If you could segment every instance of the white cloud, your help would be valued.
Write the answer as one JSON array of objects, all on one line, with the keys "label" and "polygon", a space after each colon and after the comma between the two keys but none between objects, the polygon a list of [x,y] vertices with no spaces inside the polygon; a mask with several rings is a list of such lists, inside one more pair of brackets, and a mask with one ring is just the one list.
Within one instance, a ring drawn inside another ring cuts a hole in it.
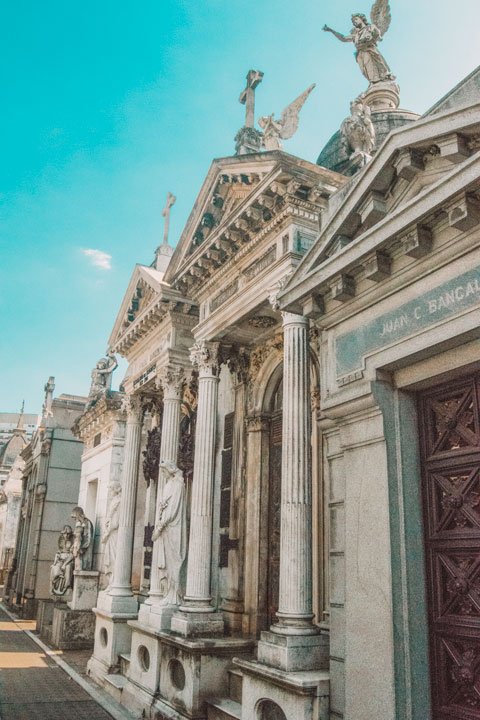
[{"label": "white cloud", "polygon": [[112,256],[105,252],[97,249],[83,249],[82,251],[84,255],[90,259],[93,266],[100,268],[104,270],[111,270],[111,262]]}]

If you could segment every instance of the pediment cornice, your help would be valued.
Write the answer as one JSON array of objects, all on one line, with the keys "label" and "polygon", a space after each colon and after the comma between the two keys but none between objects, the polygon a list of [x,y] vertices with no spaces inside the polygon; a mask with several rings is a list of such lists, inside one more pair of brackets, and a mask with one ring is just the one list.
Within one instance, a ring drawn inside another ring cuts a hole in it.
[{"label": "pediment cornice", "polygon": [[128,353],[132,346],[139,342],[166,317],[168,313],[176,312],[196,316],[198,312],[195,303],[163,280],[163,274],[150,267],[137,265],[133,273],[108,343],[113,351],[123,356]]},{"label": "pediment cornice", "polygon": [[[375,157],[362,173],[332,199],[319,240],[301,261],[295,273],[279,297],[282,307],[292,306],[313,291],[320,297],[331,292],[331,279],[339,272],[346,277],[359,261],[373,252],[389,252],[389,245],[418,226],[426,223],[458,194],[466,193],[479,176],[480,103],[467,109],[456,110],[423,119],[391,133]],[[443,160],[443,168],[437,179],[424,187],[420,185],[410,193],[404,191],[405,199],[388,210],[387,198],[398,181],[415,183],[419,175],[424,172],[433,155]],[[377,262],[383,263],[381,254]]]}]

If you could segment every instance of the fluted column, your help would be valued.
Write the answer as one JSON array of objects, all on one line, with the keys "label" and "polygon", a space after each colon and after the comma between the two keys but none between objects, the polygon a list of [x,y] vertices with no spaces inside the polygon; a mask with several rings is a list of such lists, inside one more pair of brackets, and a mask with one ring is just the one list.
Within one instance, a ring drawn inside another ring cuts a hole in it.
[{"label": "fluted column", "polygon": [[122,490],[116,554],[113,577],[110,589],[107,593],[111,596],[129,598],[133,596],[131,584],[132,560],[134,533],[136,495],[140,451],[141,447],[141,434],[143,414],[142,399],[138,396],[131,396],[126,400],[127,412],[127,417],[122,480]]},{"label": "fluted column", "polygon": [[191,506],[190,530],[186,595],[181,609],[186,612],[198,613],[214,611],[210,603],[212,533],[213,513],[214,471],[214,460],[216,433],[219,372],[219,345],[215,343],[197,343],[191,350],[191,362],[198,370],[198,401]]},{"label": "fluted column", "polygon": [[280,555],[280,577],[278,623],[272,628],[275,632],[286,634],[308,634],[318,632],[312,624],[312,517],[311,426],[308,318],[283,312],[284,344],[284,368],[281,514]]},{"label": "fluted column", "polygon": [[[184,376],[183,368],[171,366],[160,369],[159,378],[160,385],[163,389],[163,414],[161,434],[160,461],[177,464],[178,457],[181,411],[181,393]],[[158,541],[155,541],[153,546],[151,576],[149,596],[147,603],[154,604],[156,599],[161,599],[161,575],[158,565]],[[160,505],[163,487],[163,478],[160,470],[157,487],[157,503],[155,521],[155,526],[159,521]]]}]

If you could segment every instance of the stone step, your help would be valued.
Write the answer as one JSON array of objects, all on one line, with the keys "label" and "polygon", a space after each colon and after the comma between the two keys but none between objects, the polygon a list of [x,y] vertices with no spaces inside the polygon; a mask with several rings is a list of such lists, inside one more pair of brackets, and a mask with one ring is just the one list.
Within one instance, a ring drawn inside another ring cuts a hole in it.
[{"label": "stone step", "polygon": [[242,694],[243,676],[241,672],[238,668],[233,667],[228,670],[229,682],[229,698],[237,703],[241,704],[242,698]]},{"label": "stone step", "polygon": [[120,670],[121,675],[125,675],[126,676],[128,672],[130,664],[130,654],[128,653],[122,653],[124,654],[120,654],[119,658]]},{"label": "stone step", "polygon": [[207,700],[207,720],[241,720],[242,712],[240,703],[234,701],[229,698],[212,698]]},{"label": "stone step", "polygon": [[104,689],[118,702],[120,702],[123,689],[127,681],[126,677],[122,675],[118,674],[107,674],[104,679]]}]

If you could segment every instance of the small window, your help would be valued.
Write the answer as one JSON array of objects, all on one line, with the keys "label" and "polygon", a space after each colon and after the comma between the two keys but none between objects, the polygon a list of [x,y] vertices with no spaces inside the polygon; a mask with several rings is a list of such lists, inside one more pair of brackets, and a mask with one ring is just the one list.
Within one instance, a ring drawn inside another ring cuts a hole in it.
[{"label": "small window", "polygon": [[101,433],[99,433],[94,436],[93,445],[93,447],[96,447],[100,445],[101,443]]}]

